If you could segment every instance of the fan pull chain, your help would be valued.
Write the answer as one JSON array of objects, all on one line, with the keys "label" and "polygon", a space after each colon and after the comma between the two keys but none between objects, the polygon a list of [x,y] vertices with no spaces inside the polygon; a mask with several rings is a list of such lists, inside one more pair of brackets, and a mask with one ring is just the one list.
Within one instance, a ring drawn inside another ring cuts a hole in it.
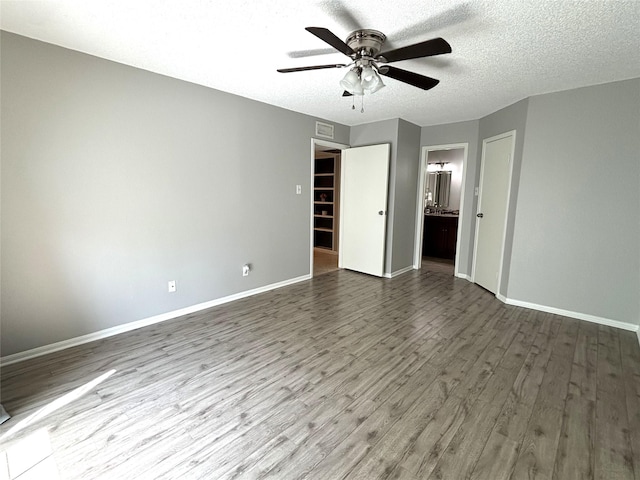
[{"label": "fan pull chain", "polygon": [[361,113],[364,113],[364,94],[360,97],[362,98],[361,105]]},{"label": "fan pull chain", "polygon": [[352,95],[352,110],[355,110],[355,95]]}]

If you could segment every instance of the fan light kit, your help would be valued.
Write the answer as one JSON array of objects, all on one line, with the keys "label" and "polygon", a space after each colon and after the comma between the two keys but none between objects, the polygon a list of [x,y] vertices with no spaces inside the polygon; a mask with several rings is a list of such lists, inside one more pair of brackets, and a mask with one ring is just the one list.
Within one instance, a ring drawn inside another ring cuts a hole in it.
[{"label": "fan light kit", "polygon": [[[381,53],[381,48],[386,39],[385,35],[377,30],[363,29],[352,32],[344,42],[326,28],[316,27],[307,27],[306,30],[313,34],[340,52],[351,58],[353,62],[346,64],[333,64],[281,69],[277,72],[286,73],[331,68],[351,68],[339,83],[344,90],[343,96],[359,96],[364,97],[365,93],[372,94],[385,87],[380,74],[425,90],[429,90],[438,84],[439,80],[384,64],[405,60],[451,53],[451,46],[441,37]],[[355,103],[351,108],[355,109]]]}]

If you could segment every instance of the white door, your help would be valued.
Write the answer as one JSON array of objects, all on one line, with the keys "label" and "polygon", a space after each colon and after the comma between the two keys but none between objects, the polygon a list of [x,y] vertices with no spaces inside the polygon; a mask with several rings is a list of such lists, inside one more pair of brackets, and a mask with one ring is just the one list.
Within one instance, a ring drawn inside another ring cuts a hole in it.
[{"label": "white door", "polygon": [[494,293],[498,293],[503,254],[507,209],[510,186],[511,167],[515,138],[515,131],[484,140],[483,144],[480,185],[476,223],[476,231],[473,276],[474,282]]},{"label": "white door", "polygon": [[345,149],[342,153],[341,172],[339,267],[377,276],[383,276],[385,251],[389,162],[390,144]]}]

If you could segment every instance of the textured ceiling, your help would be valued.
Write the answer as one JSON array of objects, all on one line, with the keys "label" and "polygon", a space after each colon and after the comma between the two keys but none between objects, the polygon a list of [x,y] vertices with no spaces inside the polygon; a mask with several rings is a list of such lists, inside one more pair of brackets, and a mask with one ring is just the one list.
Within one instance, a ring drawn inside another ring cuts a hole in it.
[{"label": "textured ceiling", "polygon": [[[0,1],[0,28],[50,43],[348,125],[355,125],[390,118],[401,118],[422,126],[476,119],[529,96],[640,76],[640,1],[476,0],[357,0],[306,2],[298,0],[274,0],[266,3],[253,0],[86,0]],[[346,70],[332,69],[284,74],[276,73],[276,68],[345,62],[348,58],[339,53],[327,53],[331,48],[303,29],[308,26],[326,27],[343,39],[356,28],[374,28],[388,36],[386,50],[440,36],[450,43],[454,53],[432,58],[398,62],[393,65],[442,80],[433,90],[425,91],[385,78],[386,88],[364,99],[365,112],[360,114],[360,96],[356,100],[356,110],[351,110],[352,99],[341,97],[342,90],[338,84]]]}]

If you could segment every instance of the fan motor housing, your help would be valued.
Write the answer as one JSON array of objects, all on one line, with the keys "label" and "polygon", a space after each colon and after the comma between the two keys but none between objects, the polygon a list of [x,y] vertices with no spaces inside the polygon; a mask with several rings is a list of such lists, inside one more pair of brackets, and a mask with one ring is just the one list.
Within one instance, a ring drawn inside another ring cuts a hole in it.
[{"label": "fan motor housing", "polygon": [[370,57],[375,57],[380,51],[382,46],[386,39],[386,36],[380,31],[369,29],[363,29],[361,30],[356,30],[349,35],[346,40],[346,44],[360,56],[363,54]]}]

